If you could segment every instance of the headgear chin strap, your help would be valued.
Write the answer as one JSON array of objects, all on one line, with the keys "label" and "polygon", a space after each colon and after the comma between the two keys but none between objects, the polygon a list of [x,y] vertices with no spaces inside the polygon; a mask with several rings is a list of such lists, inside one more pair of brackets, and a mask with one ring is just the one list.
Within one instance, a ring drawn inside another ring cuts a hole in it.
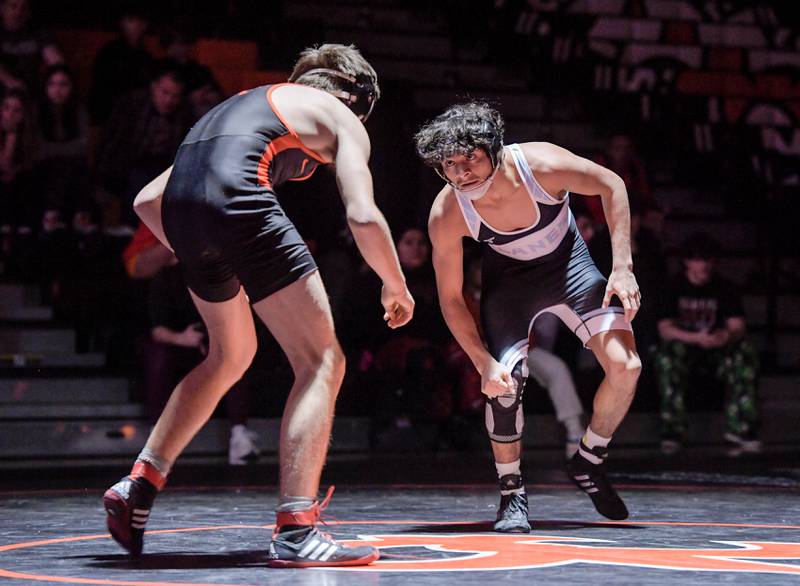
[{"label": "headgear chin strap", "polygon": [[438,175],[454,188],[458,194],[472,201],[479,199],[485,195],[491,187],[498,172],[501,166],[503,155],[503,146],[500,142],[500,151],[490,158],[493,164],[493,170],[489,176],[482,182],[475,186],[465,190],[458,188],[453,182],[448,179],[443,171],[437,168],[435,170]]},{"label": "headgear chin strap", "polygon": [[343,79],[349,82],[350,86],[347,90],[325,90],[341,100],[364,123],[371,113],[375,103],[377,93],[372,79],[367,74],[350,75],[334,69],[326,68],[315,68],[305,72],[297,78],[295,82],[310,74],[317,73],[323,73]]}]

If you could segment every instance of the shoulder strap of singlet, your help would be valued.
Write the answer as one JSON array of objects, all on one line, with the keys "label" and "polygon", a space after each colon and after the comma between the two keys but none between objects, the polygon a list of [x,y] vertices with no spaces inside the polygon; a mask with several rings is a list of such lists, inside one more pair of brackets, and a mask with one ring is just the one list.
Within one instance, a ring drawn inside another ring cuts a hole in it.
[{"label": "shoulder strap of singlet", "polygon": [[478,237],[482,221],[474,207],[469,200],[460,195],[454,189],[454,195],[459,206],[470,233],[474,240],[478,240]]},{"label": "shoulder strap of singlet", "polygon": [[292,85],[291,83],[285,82],[266,86],[266,97],[270,108],[274,114],[280,121],[287,130],[289,134],[294,140],[295,146],[299,148],[322,164],[330,164],[331,162],[303,144],[298,134],[295,130],[288,122],[274,103],[272,97],[273,91],[281,87]]},{"label": "shoulder strap of singlet", "polygon": [[536,179],[518,143],[508,145],[516,167],[531,196],[538,202],[547,205],[561,204],[565,200],[560,200],[553,197],[543,189]]}]

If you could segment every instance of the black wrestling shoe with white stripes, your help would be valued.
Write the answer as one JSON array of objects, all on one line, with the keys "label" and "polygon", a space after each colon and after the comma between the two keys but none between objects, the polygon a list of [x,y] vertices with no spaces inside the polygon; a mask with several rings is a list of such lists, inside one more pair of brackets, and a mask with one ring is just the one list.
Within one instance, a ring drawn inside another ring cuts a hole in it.
[{"label": "black wrestling shoe with white stripes", "polygon": [[[610,483],[605,473],[605,458],[607,454],[606,448],[598,447],[590,450],[582,441],[579,450],[567,463],[567,474],[576,485],[580,489],[590,497],[598,513],[612,520],[625,520],[629,514],[624,503]],[[594,464],[581,455],[581,450],[592,453],[604,461],[600,464]]]},{"label": "black wrestling shoe with white stripes", "polygon": [[[529,533],[531,528],[528,518],[528,501],[524,490],[520,492],[510,492],[506,494],[501,494],[501,499],[494,527],[494,531],[505,533]],[[500,480],[501,491],[509,491],[523,489],[522,475],[510,474],[503,476]]]},{"label": "black wrestling shoe with white stripes", "polygon": [[312,526],[281,532],[273,536],[268,549],[268,566],[278,568],[325,567],[348,566],[357,566],[370,564],[379,558],[379,551],[375,548],[368,546],[349,546],[338,543],[329,535]]},{"label": "black wrestling shoe with white stripes", "polygon": [[107,524],[109,531],[114,539],[133,556],[141,555],[143,547],[143,535],[153,502],[158,491],[154,485],[146,479],[141,477],[134,479],[125,477],[106,491],[103,498],[104,507],[107,514]]}]

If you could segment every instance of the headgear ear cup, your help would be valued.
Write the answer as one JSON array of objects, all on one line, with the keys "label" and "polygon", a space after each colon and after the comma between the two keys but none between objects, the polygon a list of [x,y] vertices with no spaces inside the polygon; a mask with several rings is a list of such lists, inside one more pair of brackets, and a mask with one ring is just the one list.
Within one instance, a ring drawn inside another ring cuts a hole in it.
[{"label": "headgear ear cup", "polygon": [[491,160],[493,168],[497,166],[499,154],[502,150],[503,146],[502,138],[498,130],[492,122],[487,119],[484,123],[480,133],[482,136],[491,140],[489,156]]},{"label": "headgear ear cup", "polygon": [[369,116],[376,100],[376,95],[375,86],[370,77],[364,74],[358,74],[355,78],[350,92],[351,96],[355,96],[356,100],[350,106],[351,110],[364,122]]},{"label": "headgear ear cup", "polygon": [[367,74],[361,74],[353,76],[334,69],[324,68],[315,68],[305,72],[294,80],[297,82],[305,76],[314,73],[325,73],[347,81],[346,88],[342,90],[328,91],[339,99],[363,122],[369,117],[376,101],[377,93],[373,80]]}]

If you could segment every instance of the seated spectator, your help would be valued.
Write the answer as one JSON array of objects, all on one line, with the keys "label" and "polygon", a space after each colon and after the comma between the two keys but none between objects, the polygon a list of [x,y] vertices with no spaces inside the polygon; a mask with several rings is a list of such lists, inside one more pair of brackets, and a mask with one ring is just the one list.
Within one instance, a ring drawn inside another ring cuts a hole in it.
[{"label": "seated spectator", "polygon": [[35,127],[29,100],[24,90],[14,89],[7,92],[0,102],[0,222],[6,231],[30,234],[38,224],[41,218],[42,204],[40,194],[33,189],[33,178],[31,172],[34,163],[35,147]]},{"label": "seated spectator", "polygon": [[[151,281],[149,289],[150,335],[143,346],[143,363],[145,374],[147,417],[152,425],[156,423],[172,391],[182,378],[203,359],[207,351],[208,339],[202,320],[191,299],[176,258],[173,256],[170,265],[161,270]],[[231,427],[228,456],[230,465],[242,465],[256,460],[260,452],[255,442],[258,437],[246,425],[250,409],[249,389],[239,381],[226,395],[226,408]]]},{"label": "seated spectator", "polygon": [[129,94],[119,100],[105,128],[96,155],[97,178],[103,193],[108,193],[121,209],[123,223],[133,227],[139,223],[132,210],[132,201],[140,189],[169,166],[191,123],[191,114],[184,102],[185,84],[178,69],[165,65],[158,71],[148,87]]},{"label": "seated spectator", "polygon": [[[597,163],[610,169],[619,175],[625,183],[631,204],[642,210],[647,210],[648,214],[643,219],[646,226],[652,223],[648,213],[652,209],[655,214],[658,209],[652,191],[646,169],[636,150],[633,138],[627,134],[615,134],[610,137],[606,150],[595,158]],[[601,198],[588,197],[584,200],[587,208],[597,224],[605,224],[605,216],[603,212]]]},{"label": "seated spectator", "polygon": [[89,200],[88,161],[89,127],[88,114],[78,99],[73,75],[70,69],[64,65],[59,64],[50,67],[46,70],[38,103],[37,182],[44,195],[44,209],[60,214],[63,220],[71,216],[79,200]]},{"label": "seated spectator", "polygon": [[29,0],[0,0],[0,82],[6,89],[21,88],[31,91],[38,87],[38,77],[40,68],[43,64],[49,66],[63,62],[63,58],[59,50],[44,31],[35,28],[30,24],[31,14]]},{"label": "seated spectator", "polygon": [[152,77],[154,60],[145,47],[145,38],[149,25],[149,19],[144,10],[142,2],[128,1],[123,4],[118,23],[119,36],[102,47],[97,54],[93,65],[92,84],[89,99],[89,106],[92,123],[103,127],[108,120],[118,99],[135,90],[146,87]]},{"label": "seated spectator", "polygon": [[692,383],[704,372],[713,376],[723,384],[725,393],[725,440],[731,444],[733,453],[760,451],[761,444],[757,438],[759,414],[757,404],[758,353],[746,335],[746,324],[740,298],[735,287],[714,274],[713,263],[718,251],[716,243],[701,233],[688,239],[682,251],[683,269],[673,280],[664,301],[658,325],[661,342],[655,355],[661,406],[662,434],[661,450],[670,455],[681,449],[687,430],[687,393],[708,393],[707,389],[691,389]]},{"label": "seated spectator", "polygon": [[50,218],[51,212],[46,213],[40,238],[42,250],[42,263],[51,293],[55,316],[76,330],[76,351],[81,352],[107,352],[112,331],[120,325],[116,315],[120,310],[120,301],[125,281],[118,264],[112,240],[102,229],[98,210],[93,207],[90,202],[80,202],[76,207],[71,219],[71,224],[66,231]]},{"label": "seated spectator", "polygon": [[160,42],[163,48],[166,62],[172,67],[179,69],[186,84],[185,90],[188,104],[192,111],[193,120],[197,120],[216,105],[222,101],[224,95],[210,68],[199,63],[195,57],[197,39],[193,34],[184,29],[176,28],[168,28],[160,35]]},{"label": "seated spectator", "polygon": [[152,278],[165,267],[173,262],[173,253],[161,244],[156,237],[143,222],[140,222],[133,236],[123,252],[122,258],[126,273],[131,279],[138,280]]},{"label": "seated spectator", "polygon": [[198,120],[214,107],[225,99],[226,95],[210,69],[206,68],[202,68],[194,71],[189,79],[189,89],[187,98],[193,119]]},{"label": "seated spectator", "polygon": [[385,396],[381,406],[386,410],[385,414],[393,417],[395,425],[402,426],[419,421],[431,421],[442,422],[452,413],[451,390],[441,358],[441,347],[451,338],[438,307],[438,298],[431,260],[431,249],[426,233],[421,228],[411,227],[400,231],[396,244],[400,263],[407,280],[408,287],[415,300],[415,319],[400,330],[381,329],[386,339],[377,347],[375,354],[375,368],[381,382],[380,387]]},{"label": "seated spectator", "polygon": [[407,285],[416,302],[414,319],[401,329],[393,330],[386,327],[381,315],[368,301],[380,292],[380,280],[371,272],[365,274],[352,285],[344,335],[348,347],[357,348],[360,354],[356,361],[362,369],[371,371],[379,398],[373,399],[373,404],[378,407],[377,420],[379,432],[396,428],[407,428],[422,422],[444,423],[452,410],[452,382],[445,367],[441,350],[450,337],[439,309],[437,293],[431,260],[431,249],[425,231],[417,226],[399,231],[396,245],[399,260],[407,280]]}]

